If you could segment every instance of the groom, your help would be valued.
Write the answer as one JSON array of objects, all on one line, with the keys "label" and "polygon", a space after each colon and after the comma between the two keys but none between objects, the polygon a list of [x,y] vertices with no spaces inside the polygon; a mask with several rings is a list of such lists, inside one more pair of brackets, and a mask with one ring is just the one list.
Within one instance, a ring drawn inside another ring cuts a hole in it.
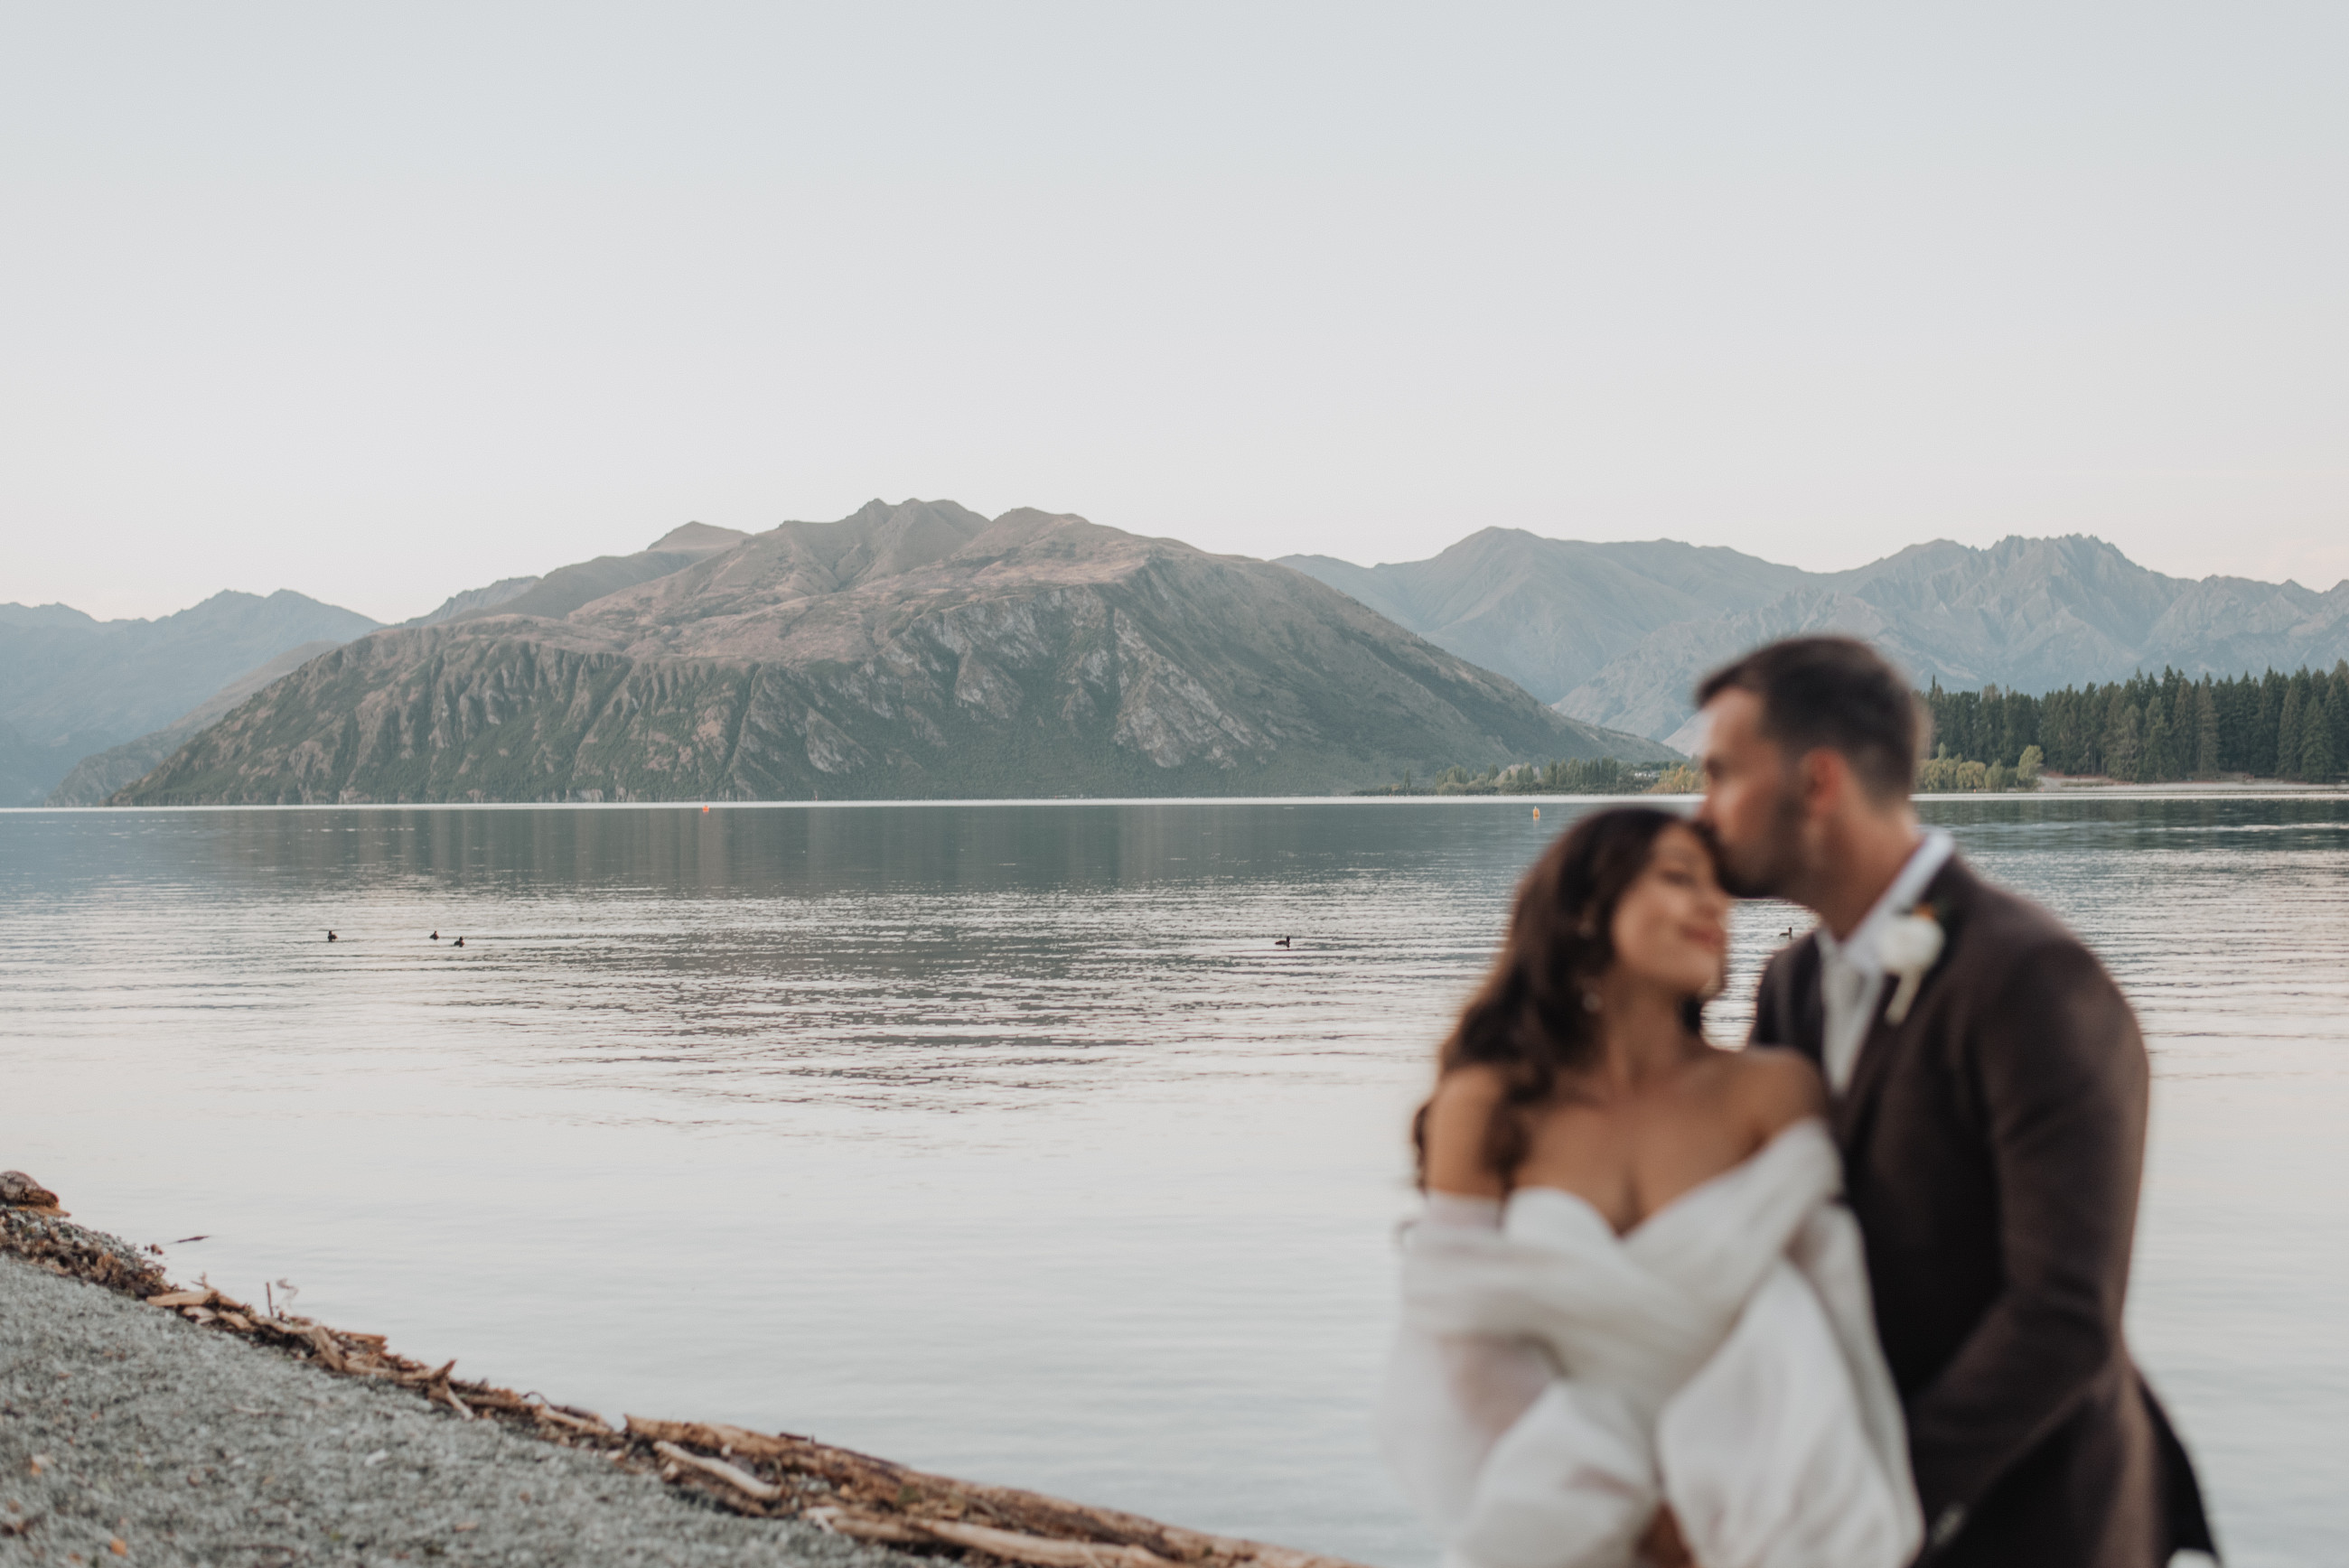
[{"label": "groom", "polygon": [[1879,1336],[1902,1398],[1929,1540],[1921,1563],[2027,1568],[2154,1568],[2178,1549],[2213,1549],[2188,1458],[2123,1344],[2122,1320],[2146,1130],[2148,1061],[2131,1008],[2089,950],[2044,910],[1982,881],[1955,855],[1946,833],[1921,831],[1909,799],[1920,745],[1918,706],[1902,679],[1860,642],[1807,636],[1767,645],[1707,677],[1696,695],[1710,722],[1702,820],[1714,829],[1734,892],[1799,902],[1819,915],[1816,930],[1775,955],[1761,982],[1752,1041],[1802,1050],[1826,1076],[1850,1205],[1864,1233]]}]

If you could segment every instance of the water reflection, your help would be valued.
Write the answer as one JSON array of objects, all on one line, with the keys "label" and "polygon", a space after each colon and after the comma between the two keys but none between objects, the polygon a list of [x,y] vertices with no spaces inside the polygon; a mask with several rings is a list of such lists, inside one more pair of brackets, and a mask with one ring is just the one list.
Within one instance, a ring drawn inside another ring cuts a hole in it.
[{"label": "water reflection", "polygon": [[[1302,864],[1361,869],[1431,863],[1456,847],[1429,841],[1426,823],[1457,824],[1454,807],[1401,801],[1340,812],[1286,805],[1174,802],[1145,808],[1074,803],[1040,807],[869,809],[376,810],[140,814],[61,820],[28,814],[20,828],[26,855],[62,854],[38,863],[42,879],[81,875],[84,856],[101,846],[148,878],[203,873],[351,879],[363,885],[428,877],[450,890],[560,881],[569,886],[739,897],[913,885],[927,889],[1084,888],[1219,877],[1256,878]],[[1545,838],[1528,812],[1512,812],[1506,841],[1536,842]]]},{"label": "water reflection", "polygon": [[[1388,1230],[1406,1198],[1402,1130],[1436,1037],[1491,949],[1514,878],[1581,807],[1510,800],[977,807],[56,813],[0,815],[0,1154],[141,1237],[213,1233],[175,1265],[229,1282],[295,1275],[323,1313],[490,1374],[638,1413],[688,1413],[808,1431],[919,1462],[1401,1565],[1428,1555],[1369,1452],[1363,1419],[1388,1318]],[[2137,1000],[2158,1056],[2156,1140],[2132,1331],[2205,1459],[2237,1563],[2302,1561],[2337,1532],[2349,1474],[2326,1434],[2349,1406],[2349,1361],[2330,1338],[2331,1301],[2349,1281],[2336,1141],[2349,979],[2349,811],[2339,799],[2013,798],[1932,802],[1977,863],[2078,923]],[[1755,971],[1798,914],[1748,905],[1735,918],[1733,985],[1712,1026],[1735,1038]]]}]

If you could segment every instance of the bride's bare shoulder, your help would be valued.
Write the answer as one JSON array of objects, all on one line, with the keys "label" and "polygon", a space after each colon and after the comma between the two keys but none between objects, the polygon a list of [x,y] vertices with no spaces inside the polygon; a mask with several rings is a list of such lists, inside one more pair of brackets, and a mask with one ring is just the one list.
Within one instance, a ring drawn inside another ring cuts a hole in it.
[{"label": "bride's bare shoulder", "polygon": [[1749,1047],[1733,1054],[1737,1099],[1765,1139],[1806,1118],[1824,1116],[1827,1109],[1826,1092],[1821,1076],[1808,1057],[1792,1049],[1771,1047]]},{"label": "bride's bare shoulder", "polygon": [[1475,1196],[1500,1196],[1506,1187],[1499,1174],[1490,1169],[1485,1157],[1486,1130],[1506,1087],[1499,1072],[1486,1065],[1474,1064],[1455,1068],[1440,1078],[1429,1102],[1425,1125],[1425,1177],[1430,1190]]}]

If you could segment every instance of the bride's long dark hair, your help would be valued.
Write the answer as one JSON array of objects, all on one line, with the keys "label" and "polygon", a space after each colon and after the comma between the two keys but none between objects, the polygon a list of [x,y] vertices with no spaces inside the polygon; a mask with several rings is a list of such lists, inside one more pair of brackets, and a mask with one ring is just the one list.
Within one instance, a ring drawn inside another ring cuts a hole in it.
[{"label": "bride's long dark hair", "polygon": [[[1523,878],[1516,892],[1505,943],[1492,968],[1438,1052],[1438,1079],[1469,1065],[1496,1068],[1505,1088],[1485,1131],[1483,1155],[1506,1181],[1529,1153],[1531,1113],[1556,1095],[1560,1077],[1592,1066],[1600,1047],[1599,1017],[1588,1000],[1615,956],[1610,931],[1619,902],[1648,866],[1662,831],[1672,826],[1688,827],[1712,850],[1702,826],[1655,808],[1632,807],[1604,810],[1584,819],[1552,844]],[[1424,1186],[1427,1105],[1413,1119],[1413,1138]],[[1692,1032],[1701,1029],[1701,997],[1686,1003],[1686,1019]]]}]

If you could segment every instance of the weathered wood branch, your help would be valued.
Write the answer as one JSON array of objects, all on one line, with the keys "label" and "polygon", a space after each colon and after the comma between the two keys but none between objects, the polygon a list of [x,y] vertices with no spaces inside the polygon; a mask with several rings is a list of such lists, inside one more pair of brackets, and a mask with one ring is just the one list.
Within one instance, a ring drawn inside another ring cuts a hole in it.
[{"label": "weathered wood branch", "polygon": [[697,1455],[676,1444],[665,1441],[655,1441],[654,1450],[675,1463],[689,1467],[722,1481],[761,1502],[780,1501],[785,1494],[781,1487],[763,1482],[741,1470],[722,1460]]},{"label": "weathered wood branch", "polygon": [[[825,1480],[847,1507],[832,1507],[833,1528],[850,1534],[881,1518],[928,1533],[925,1538],[1051,1568],[1147,1568],[1154,1564],[1200,1564],[1206,1568],[1355,1568],[1340,1559],[1170,1526],[1145,1518],[1015,1489],[990,1486],[924,1472],[791,1434],[763,1434],[723,1424],[658,1420],[629,1416],[629,1435],[681,1449],[698,1447]],[[1057,1554],[1020,1556],[981,1542],[973,1530],[1009,1540],[1048,1542]],[[1129,1550],[1131,1554],[1085,1555],[1056,1551],[1064,1545]]]}]

